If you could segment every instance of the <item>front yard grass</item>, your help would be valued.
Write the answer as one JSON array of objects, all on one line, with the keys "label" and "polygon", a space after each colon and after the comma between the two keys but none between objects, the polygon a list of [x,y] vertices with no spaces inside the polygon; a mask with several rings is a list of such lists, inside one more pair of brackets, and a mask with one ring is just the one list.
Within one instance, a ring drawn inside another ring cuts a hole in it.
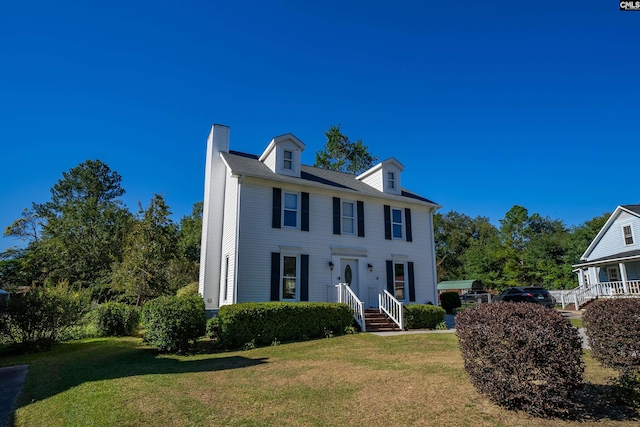
[{"label": "front yard grass", "polygon": [[[441,426],[540,426],[584,425],[587,420],[601,426],[638,426],[637,411],[589,411],[585,419],[574,421],[534,418],[526,414],[508,411],[496,406],[478,394],[468,381],[454,334],[424,334],[381,337],[369,334],[355,334],[341,337],[258,348],[247,351],[205,353],[186,356],[162,356],[149,349],[137,338],[109,338],[63,343],[50,352],[19,356],[0,356],[0,366],[28,363],[30,368],[15,416],[15,426],[55,426],[78,425],[105,426],[185,426],[189,425],[260,426],[302,425],[309,426],[395,426],[418,425]],[[612,372],[602,368],[586,354],[586,380],[601,389]]]}]

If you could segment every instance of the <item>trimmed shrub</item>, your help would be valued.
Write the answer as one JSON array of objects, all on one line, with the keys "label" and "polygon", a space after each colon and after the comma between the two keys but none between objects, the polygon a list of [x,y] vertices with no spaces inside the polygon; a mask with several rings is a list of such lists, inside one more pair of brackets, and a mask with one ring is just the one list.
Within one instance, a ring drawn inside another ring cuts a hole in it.
[{"label": "trimmed shrub", "polygon": [[471,382],[479,392],[498,404],[507,408],[523,410],[533,415],[546,416],[566,414],[576,391],[581,388],[584,369],[581,341],[577,330],[557,311],[548,309],[539,304],[499,302],[488,304],[481,304],[458,313],[456,317],[456,332],[465,367]]},{"label": "trimmed shrub", "polygon": [[451,314],[455,308],[461,307],[461,303],[460,298],[458,293],[454,292],[445,292],[440,295],[440,306],[445,310],[447,314]]},{"label": "trimmed shrub", "polygon": [[4,336],[3,340],[22,351],[49,349],[54,344],[62,340],[72,327],[78,324],[88,308],[88,299],[83,293],[72,291],[66,284],[61,284],[55,287],[35,288],[21,294],[13,294],[7,303],[6,311],[0,315],[0,335]]},{"label": "trimmed shrub", "polygon": [[592,356],[603,365],[619,372],[620,376],[615,385],[623,389],[636,390],[636,396],[631,396],[634,401],[640,398],[640,391],[640,299],[626,299],[607,299],[594,301],[588,307],[582,316],[585,332],[588,338]]},{"label": "trimmed shrub", "polygon": [[97,307],[95,317],[96,330],[100,336],[133,336],[137,331],[139,323],[139,312],[137,308],[123,303],[113,302],[107,302]]},{"label": "trimmed shrub", "polygon": [[445,321],[445,310],[441,307],[428,304],[417,304],[413,305],[404,305],[404,316],[406,329],[419,329],[423,328],[434,329],[440,324]]},{"label": "trimmed shrub", "polygon": [[221,344],[227,348],[238,348],[252,341],[254,345],[270,345],[273,341],[285,342],[343,334],[346,327],[353,324],[353,314],[348,305],[340,303],[294,303],[272,302],[270,303],[244,303],[224,306],[220,308],[218,315],[219,331]]},{"label": "trimmed shrub", "polygon": [[174,353],[185,352],[191,349],[197,340],[206,333],[206,316],[204,302],[200,296],[187,296],[183,297],[171,296],[164,296],[148,301],[142,308],[142,322],[145,328],[142,340],[161,352]]},{"label": "trimmed shrub", "polygon": [[211,317],[211,318],[207,320],[206,327],[206,335],[210,338],[214,339],[219,337],[219,318],[217,317]]},{"label": "trimmed shrub", "polygon": [[199,295],[198,292],[198,286],[199,286],[198,282],[193,282],[177,290],[176,295],[177,297],[188,296]]}]

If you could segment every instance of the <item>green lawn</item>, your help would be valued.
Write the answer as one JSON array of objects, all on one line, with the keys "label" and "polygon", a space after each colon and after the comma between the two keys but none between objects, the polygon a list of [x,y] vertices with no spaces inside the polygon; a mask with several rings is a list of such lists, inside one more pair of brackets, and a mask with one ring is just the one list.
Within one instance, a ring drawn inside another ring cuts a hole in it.
[{"label": "green lawn", "polygon": [[454,334],[427,334],[380,337],[369,334],[357,334],[334,338],[253,349],[249,351],[206,353],[189,356],[160,356],[143,345],[139,339],[97,339],[62,344],[50,352],[22,356],[0,357],[0,366],[28,363],[30,368],[15,416],[15,426],[61,426],[76,425],[99,426],[228,426],[273,426],[292,425],[325,426],[393,426],[416,425],[445,426],[534,426],[584,425],[587,420],[599,426],[638,426],[637,412],[622,411],[597,402],[609,372],[587,357],[586,380],[594,384],[582,399],[585,407],[579,421],[541,419],[499,408],[475,392],[466,376]]}]

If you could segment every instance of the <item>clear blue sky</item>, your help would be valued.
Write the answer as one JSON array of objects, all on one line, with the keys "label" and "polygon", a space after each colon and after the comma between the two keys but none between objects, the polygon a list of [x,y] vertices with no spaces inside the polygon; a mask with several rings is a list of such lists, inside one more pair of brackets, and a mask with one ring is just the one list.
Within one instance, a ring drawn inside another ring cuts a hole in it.
[{"label": "clear blue sky", "polygon": [[[260,154],[272,137],[291,131],[306,144],[302,162],[312,165],[330,124],[338,124],[353,141],[360,138],[380,160],[394,156],[406,166],[402,185],[443,205],[441,212],[453,210],[475,217],[487,216],[495,225],[514,204],[574,226],[623,204],[640,203],[638,163],[640,156],[640,12],[621,12],[615,0],[509,2],[449,1],[183,1],[54,1],[5,0],[0,3],[0,225],[3,231],[30,203],[48,201],[50,189],[64,172],[87,159],[100,159],[122,175],[126,206],[135,212],[138,200],[146,205],[155,191],[165,197],[177,220],[190,212],[193,203],[202,199],[206,138],[212,122],[231,126],[231,149]],[[18,243],[15,239],[1,238],[0,250]]]}]

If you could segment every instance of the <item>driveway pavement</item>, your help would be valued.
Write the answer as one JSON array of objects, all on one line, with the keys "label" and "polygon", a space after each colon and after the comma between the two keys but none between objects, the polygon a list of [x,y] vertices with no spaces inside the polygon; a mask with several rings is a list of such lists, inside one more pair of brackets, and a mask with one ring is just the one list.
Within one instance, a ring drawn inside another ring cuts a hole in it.
[{"label": "driveway pavement", "polygon": [[18,365],[8,367],[0,368],[0,426],[7,426],[10,419],[14,404],[27,374],[28,365]]}]

